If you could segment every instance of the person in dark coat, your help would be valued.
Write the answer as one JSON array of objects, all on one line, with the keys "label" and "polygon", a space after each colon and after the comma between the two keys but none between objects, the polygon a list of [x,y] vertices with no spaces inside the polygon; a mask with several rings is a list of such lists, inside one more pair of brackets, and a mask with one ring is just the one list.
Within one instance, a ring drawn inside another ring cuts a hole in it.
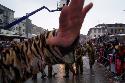
[{"label": "person in dark coat", "polygon": [[87,45],[86,46],[88,54],[89,60],[90,69],[92,69],[93,64],[94,66],[95,58],[95,54],[94,47],[91,41],[87,42]]}]

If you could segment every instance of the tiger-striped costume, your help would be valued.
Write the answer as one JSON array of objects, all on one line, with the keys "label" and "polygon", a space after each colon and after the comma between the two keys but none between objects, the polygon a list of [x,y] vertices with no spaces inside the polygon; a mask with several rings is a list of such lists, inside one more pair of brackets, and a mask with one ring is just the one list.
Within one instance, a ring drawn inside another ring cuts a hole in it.
[{"label": "tiger-striped costume", "polygon": [[23,80],[26,80],[34,74],[38,73],[39,72],[44,70],[46,64],[51,63],[51,64],[68,63],[73,63],[74,61],[74,49],[78,41],[78,37],[70,47],[65,48],[57,46],[51,46],[46,44],[46,39],[52,36],[55,36],[56,34],[56,30],[52,30],[54,31],[48,31],[45,33],[38,36],[32,38],[27,41],[26,41],[12,45],[10,48],[6,49],[3,50],[0,54],[0,80],[5,80],[2,82],[6,83],[4,82],[8,83],[11,79],[12,82],[19,82]]}]

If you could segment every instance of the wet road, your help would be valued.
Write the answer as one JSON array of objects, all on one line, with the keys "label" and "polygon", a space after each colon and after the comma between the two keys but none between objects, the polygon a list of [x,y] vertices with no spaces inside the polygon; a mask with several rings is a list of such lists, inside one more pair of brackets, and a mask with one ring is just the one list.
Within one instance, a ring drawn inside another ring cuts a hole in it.
[{"label": "wet road", "polygon": [[[53,74],[56,73],[58,73],[54,76],[56,77],[48,78],[41,79],[41,74],[40,72],[37,76],[37,80],[33,81],[32,79],[27,80],[25,83],[117,83],[119,82],[114,82],[109,78],[111,77],[109,72],[105,70],[107,69],[103,68],[105,67],[101,65],[96,62],[94,65],[93,69],[91,71],[89,67],[89,62],[88,57],[83,57],[83,65],[84,67],[83,72],[84,70],[83,75],[78,75],[80,76],[73,77],[71,71],[70,74],[69,78],[65,78],[63,77],[65,74],[64,75],[65,69],[63,64],[54,65],[53,68],[54,68],[53,73]],[[45,70],[46,74],[47,72],[47,67]]]}]

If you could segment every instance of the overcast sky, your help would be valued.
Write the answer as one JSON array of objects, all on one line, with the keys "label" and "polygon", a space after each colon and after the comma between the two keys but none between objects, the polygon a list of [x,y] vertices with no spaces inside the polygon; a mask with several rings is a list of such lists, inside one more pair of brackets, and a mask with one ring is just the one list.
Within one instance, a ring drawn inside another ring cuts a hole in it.
[{"label": "overcast sky", "polygon": [[[86,0],[85,3],[85,5],[89,3],[89,2],[93,2],[94,5],[90,12],[87,15],[84,22],[81,30],[81,34],[87,34],[88,30],[93,27],[97,25],[97,24],[106,23],[125,23],[125,11],[122,10],[125,10],[125,0]],[[21,17],[25,15],[27,13],[29,13],[43,6],[45,6],[49,8],[50,9],[56,9],[56,4],[58,0],[0,0],[0,4],[1,4],[15,11],[14,17]],[[57,12],[51,13],[46,10],[43,10],[41,11],[30,17],[30,18],[32,21],[32,23],[40,27],[42,27],[50,30],[54,28],[58,28],[58,20],[60,13],[61,12]]]}]

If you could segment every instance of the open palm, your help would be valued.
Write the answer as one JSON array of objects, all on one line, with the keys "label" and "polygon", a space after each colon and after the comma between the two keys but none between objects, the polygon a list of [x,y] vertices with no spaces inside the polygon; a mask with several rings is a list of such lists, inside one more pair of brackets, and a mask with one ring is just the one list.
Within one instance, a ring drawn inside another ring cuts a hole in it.
[{"label": "open palm", "polygon": [[93,4],[91,3],[90,2],[87,6],[83,7],[84,3],[84,0],[71,0],[70,4],[68,5],[70,6],[66,6],[62,9],[59,20],[59,28],[57,32],[57,35],[53,37],[49,38],[48,37],[47,43],[51,45],[55,45],[59,46],[66,47],[70,46],[78,36],[80,34],[80,30],[85,17],[87,12],[92,8]]}]

